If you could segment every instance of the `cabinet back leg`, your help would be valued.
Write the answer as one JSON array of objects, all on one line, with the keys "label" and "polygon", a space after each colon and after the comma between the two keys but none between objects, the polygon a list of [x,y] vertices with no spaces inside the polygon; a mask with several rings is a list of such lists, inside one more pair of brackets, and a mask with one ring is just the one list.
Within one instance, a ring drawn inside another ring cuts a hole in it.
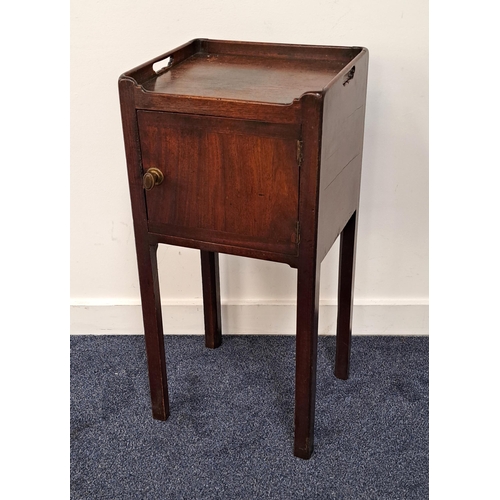
[{"label": "cabinet back leg", "polygon": [[203,291],[203,304],[205,331],[205,345],[209,348],[216,348],[220,346],[222,341],[221,324],[220,284],[219,277],[219,262],[218,253],[201,250],[202,285]]},{"label": "cabinet back leg", "polygon": [[349,376],[352,326],[353,293],[354,285],[355,257],[357,225],[356,220],[357,214],[355,211],[341,233],[340,244],[339,269],[338,303],[336,345],[335,376],[340,379],[346,380]]}]

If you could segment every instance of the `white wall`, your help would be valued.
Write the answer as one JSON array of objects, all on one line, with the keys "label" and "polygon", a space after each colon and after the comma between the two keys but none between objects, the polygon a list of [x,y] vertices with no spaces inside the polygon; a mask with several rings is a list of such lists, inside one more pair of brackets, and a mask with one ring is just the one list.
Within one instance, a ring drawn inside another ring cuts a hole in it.
[{"label": "white wall", "polygon": [[[123,72],[195,37],[290,43],[366,46],[370,55],[355,294],[356,311],[354,333],[427,333],[428,269],[428,11],[426,0],[314,0],[309,2],[248,0],[231,1],[153,0],[72,1],[71,16],[71,292],[73,333],[141,333],[138,282],[116,79]],[[240,305],[224,307],[224,321],[230,333],[293,333],[296,272],[286,265],[221,255],[221,292],[224,303]],[[165,332],[202,333],[199,256],[197,251],[161,245],[159,250],[160,278],[165,309]],[[334,334],[338,242],[322,264],[320,331]],[[278,315],[272,300],[286,306]],[[268,312],[260,316],[255,310],[264,304]],[[240,321],[244,313],[249,321]]]}]

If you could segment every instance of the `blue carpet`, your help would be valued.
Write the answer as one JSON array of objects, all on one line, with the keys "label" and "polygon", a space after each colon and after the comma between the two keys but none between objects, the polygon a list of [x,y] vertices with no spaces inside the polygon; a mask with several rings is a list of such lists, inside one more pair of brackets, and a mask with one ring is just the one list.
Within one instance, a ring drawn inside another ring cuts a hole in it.
[{"label": "blue carpet", "polygon": [[335,337],[319,338],[315,439],[315,450],[310,460],[304,461],[293,456],[294,361],[295,339],[291,336],[227,336],[219,349],[211,350],[204,347],[202,336],[166,336],[166,345],[171,414],[166,422],[154,421],[151,416],[144,342],[143,336],[72,336],[71,341],[71,498],[91,500],[162,499],[245,499],[384,499],[428,499],[428,337],[353,337],[351,375],[349,381],[340,381],[333,376]]}]

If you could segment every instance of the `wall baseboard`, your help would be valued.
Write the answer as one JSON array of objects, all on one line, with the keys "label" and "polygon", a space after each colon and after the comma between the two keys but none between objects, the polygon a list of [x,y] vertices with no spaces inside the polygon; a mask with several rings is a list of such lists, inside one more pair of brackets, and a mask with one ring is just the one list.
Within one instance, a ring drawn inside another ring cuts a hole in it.
[{"label": "wall baseboard", "polygon": [[[354,304],[353,335],[429,335],[428,304],[421,302],[388,303],[383,301],[376,301],[372,303]],[[294,302],[250,302],[222,303],[223,334],[250,334],[291,335],[295,334],[296,308]],[[76,335],[91,334],[95,335],[108,334],[143,334],[141,307],[138,303],[123,303],[117,304],[95,301],[82,301],[71,305],[71,334]],[[162,304],[164,334],[203,334],[203,320],[202,303],[187,303],[178,302]],[[337,304],[320,302],[319,327],[319,335],[335,335]]]}]

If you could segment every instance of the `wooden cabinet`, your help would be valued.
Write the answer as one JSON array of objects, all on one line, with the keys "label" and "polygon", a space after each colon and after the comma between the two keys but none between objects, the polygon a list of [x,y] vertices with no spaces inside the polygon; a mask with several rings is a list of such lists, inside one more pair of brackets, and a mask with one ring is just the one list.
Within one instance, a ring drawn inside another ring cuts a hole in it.
[{"label": "wooden cabinet", "polygon": [[167,419],[169,410],[156,256],[157,244],[163,243],[200,249],[201,253],[206,346],[217,347],[222,340],[221,331],[218,258],[220,252],[286,263],[298,270],[295,429],[295,455],[309,459],[313,445],[316,357],[320,264],[337,237],[341,236],[337,346],[335,375],[345,380],[349,372],[353,281],[367,76],[368,52],[363,48],[272,44],[196,39],[124,74],[118,79],[139,272],[153,414],[154,418]]}]

